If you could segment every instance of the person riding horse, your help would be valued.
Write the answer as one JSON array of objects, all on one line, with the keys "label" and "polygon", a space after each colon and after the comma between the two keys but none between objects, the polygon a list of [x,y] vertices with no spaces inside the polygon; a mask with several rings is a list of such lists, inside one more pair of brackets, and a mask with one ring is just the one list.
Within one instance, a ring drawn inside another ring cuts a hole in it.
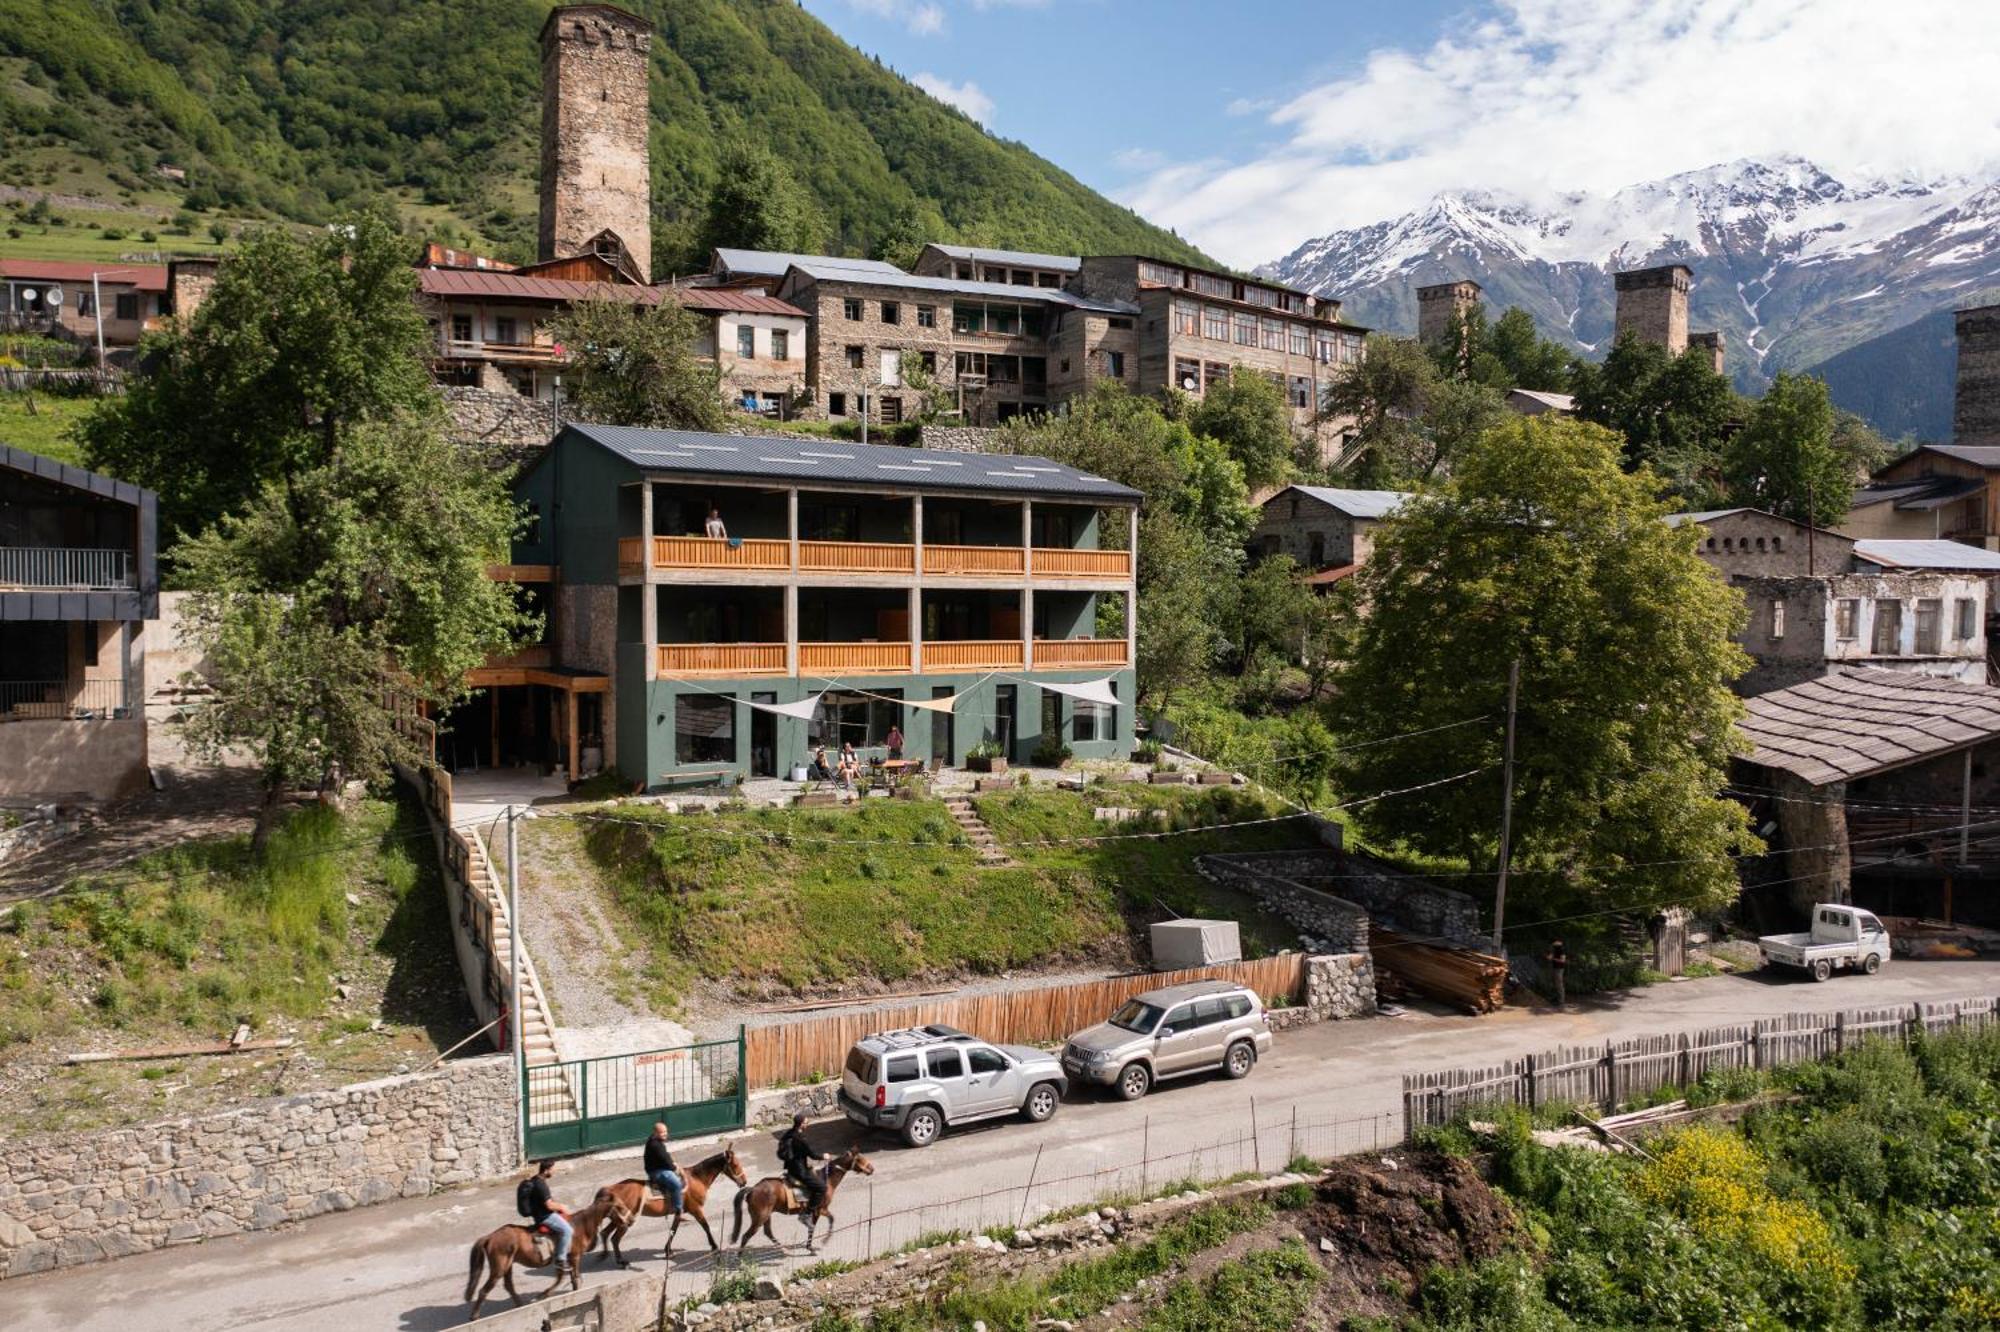
[{"label": "person riding horse", "polygon": [[826,1159],[825,1154],[812,1147],[804,1132],[806,1118],[803,1113],[795,1113],[791,1128],[779,1137],[777,1153],[789,1179],[803,1191],[803,1212],[809,1216],[816,1212],[823,1202],[825,1191],[824,1177],[811,1163]]},{"label": "person riding horse", "polygon": [[666,1216],[678,1216],[683,1210],[684,1181],[668,1146],[669,1127],[663,1122],[656,1122],[644,1146],[643,1171],[649,1182],[666,1200]]}]

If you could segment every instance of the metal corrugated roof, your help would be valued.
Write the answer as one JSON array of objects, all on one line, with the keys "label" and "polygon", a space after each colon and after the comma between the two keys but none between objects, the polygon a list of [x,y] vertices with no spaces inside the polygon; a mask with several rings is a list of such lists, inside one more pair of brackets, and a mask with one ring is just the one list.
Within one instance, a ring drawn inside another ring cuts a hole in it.
[{"label": "metal corrugated roof", "polygon": [[867,275],[904,276],[903,271],[891,264],[881,261],[840,257],[728,248],[719,248],[714,253],[728,272],[781,278],[792,267],[810,264],[849,270],[856,276]]},{"label": "metal corrugated roof", "polygon": [[130,286],[142,291],[165,292],[167,285],[168,269],[160,265],[100,263],[7,258],[0,260],[0,278],[63,283],[90,283],[93,272],[99,274],[99,282]]},{"label": "metal corrugated roof", "polygon": [[84,491],[101,497],[136,506],[149,499],[149,492],[134,484],[5,444],[0,444],[0,468],[18,471],[55,484]]},{"label": "metal corrugated roof", "polygon": [[910,274],[892,268],[887,273],[859,272],[828,265],[818,260],[807,260],[793,266],[818,281],[851,281],[873,285],[1016,301],[1035,300],[1101,313],[1135,315],[1140,307],[1132,303],[1087,297],[1061,288],[1022,286]]},{"label": "metal corrugated roof", "polygon": [[1935,453],[1988,468],[2000,468],[2000,446],[1984,446],[1945,444],[1928,444],[1920,447],[1919,451]]},{"label": "metal corrugated roof", "polygon": [[2000,737],[2000,689],[1916,673],[1868,668],[1844,670],[1749,699],[1739,730],[1754,746],[1747,761],[1793,774],[1813,786],[1865,777]]},{"label": "metal corrugated roof", "polygon": [[1523,388],[1513,388],[1508,392],[1540,402],[1557,411],[1570,412],[1575,411],[1575,399],[1573,395],[1547,391],[1530,390]]},{"label": "metal corrugated roof", "polygon": [[982,490],[1017,495],[1135,503],[1142,497],[1135,489],[1049,460],[1031,456],[931,450],[813,438],[794,439],[624,427],[579,422],[567,425],[563,433],[583,437],[646,472],[695,474],[810,483],[861,484],[899,490]]},{"label": "metal corrugated roof", "polygon": [[1299,491],[1352,517],[1377,519],[1391,515],[1411,496],[1405,492],[1332,488],[1306,485],[1296,485],[1288,488]]},{"label": "metal corrugated roof", "polygon": [[1071,272],[1080,271],[1081,257],[1015,251],[968,246],[931,243],[930,247],[953,258],[984,262],[1003,263],[1012,266],[1034,267]]},{"label": "metal corrugated roof", "polygon": [[687,308],[701,310],[724,310],[805,318],[805,312],[788,303],[757,289],[718,287],[682,287],[672,288],[677,299]]},{"label": "metal corrugated roof", "polygon": [[1745,513],[1765,513],[1765,511],[1744,507],[1667,514],[1663,520],[1672,528],[1688,523],[1701,524],[1734,514]]},{"label": "metal corrugated roof", "polygon": [[1892,568],[1959,570],[2000,573],[2000,553],[1946,539],[1859,539],[1854,547],[1857,558]]},{"label": "metal corrugated roof", "polygon": [[429,295],[479,297],[572,303],[594,299],[656,304],[662,289],[634,284],[550,278],[506,272],[426,268],[419,272],[421,291]]}]

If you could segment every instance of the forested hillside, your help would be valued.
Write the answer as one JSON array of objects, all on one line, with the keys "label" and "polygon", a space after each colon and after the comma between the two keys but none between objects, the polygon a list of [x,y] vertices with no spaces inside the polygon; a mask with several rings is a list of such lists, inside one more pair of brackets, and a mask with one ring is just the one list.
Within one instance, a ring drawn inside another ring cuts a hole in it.
[{"label": "forested hillside", "polygon": [[[391,193],[431,235],[527,259],[534,244],[539,28],[551,4],[535,0],[0,0],[0,185],[144,206],[316,221]],[[843,42],[792,0],[626,0],[656,24],[651,98],[657,268],[685,267],[717,164],[734,147],[766,148],[784,162],[820,207],[829,249],[865,254],[894,234],[1064,252],[1148,252],[1193,257],[1190,247],[1087,188],[1021,145],[999,140]],[[185,183],[161,175],[162,166],[185,170]]]}]

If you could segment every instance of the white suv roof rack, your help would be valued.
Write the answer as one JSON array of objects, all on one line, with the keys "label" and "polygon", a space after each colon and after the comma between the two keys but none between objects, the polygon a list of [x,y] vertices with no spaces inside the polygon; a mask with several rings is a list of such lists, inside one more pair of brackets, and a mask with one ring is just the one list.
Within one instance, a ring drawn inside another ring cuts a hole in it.
[{"label": "white suv roof rack", "polygon": [[930,1024],[922,1027],[899,1029],[873,1033],[862,1038],[862,1043],[875,1044],[889,1050],[915,1049],[936,1044],[972,1041],[979,1038],[945,1024]]}]

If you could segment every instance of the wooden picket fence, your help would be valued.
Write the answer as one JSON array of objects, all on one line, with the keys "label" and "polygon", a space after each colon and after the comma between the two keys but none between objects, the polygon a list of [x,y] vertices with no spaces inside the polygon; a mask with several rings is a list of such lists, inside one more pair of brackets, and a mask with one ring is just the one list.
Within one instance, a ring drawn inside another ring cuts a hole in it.
[{"label": "wooden picket fence", "polygon": [[1601,1045],[1560,1047],[1513,1061],[1404,1076],[1403,1091],[1405,1135],[1420,1127],[1445,1124],[1469,1111],[1500,1105],[1578,1104],[1608,1112],[1666,1087],[1687,1087],[1714,1070],[1770,1068],[1828,1058],[1869,1037],[1907,1038],[1920,1030],[1935,1033],[1962,1026],[1977,1028],[2000,1021],[2000,997],[1791,1015],[1686,1032],[1644,1035]]},{"label": "wooden picket fence", "polygon": [[1303,953],[1285,953],[1273,957],[1178,971],[1137,973],[1087,981],[963,996],[942,996],[891,1006],[832,1012],[750,1029],[746,1035],[747,1078],[752,1087],[767,1087],[825,1076],[838,1077],[852,1044],[869,1033],[936,1023],[951,1025],[997,1043],[1049,1044],[1102,1021],[1133,995],[1175,984],[1207,979],[1227,979],[1248,986],[1268,1002],[1279,995],[1292,1004],[1303,1000],[1307,961]]}]

